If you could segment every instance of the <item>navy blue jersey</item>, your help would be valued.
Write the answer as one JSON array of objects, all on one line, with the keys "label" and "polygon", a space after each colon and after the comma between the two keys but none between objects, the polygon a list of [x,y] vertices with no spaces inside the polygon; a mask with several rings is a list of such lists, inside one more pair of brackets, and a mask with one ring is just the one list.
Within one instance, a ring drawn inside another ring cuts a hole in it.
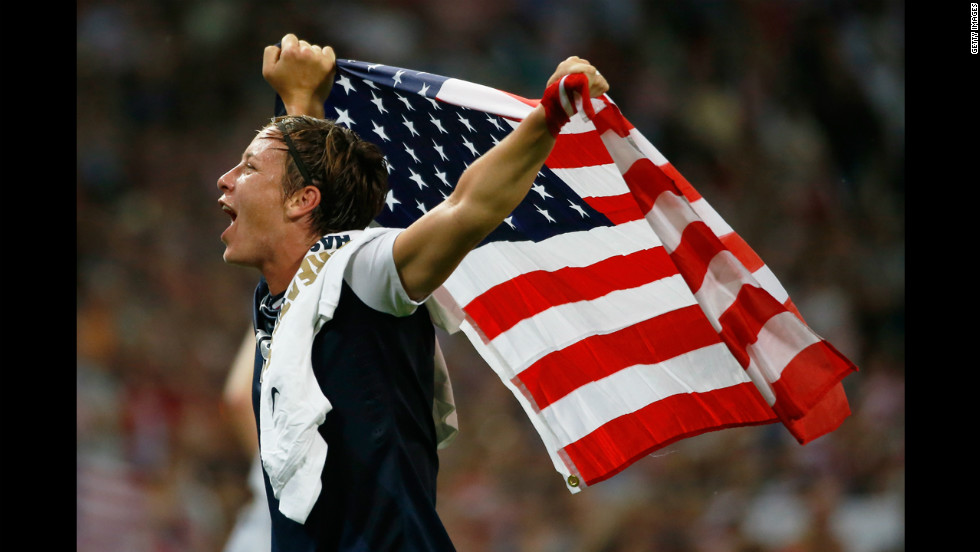
[{"label": "navy blue jersey", "polygon": [[[305,524],[300,524],[281,515],[267,476],[263,473],[273,524],[272,552],[315,551],[385,552],[390,551],[450,551],[455,550],[436,511],[437,443],[432,411],[433,387],[434,328],[424,305],[408,316],[398,317],[374,310],[363,303],[345,281],[333,319],[325,324],[314,339],[312,362],[318,385],[333,406],[319,430],[329,447],[322,477],[323,489]],[[256,289],[253,315],[256,328],[271,335],[276,310],[262,309],[263,300],[268,301],[268,288],[263,280]],[[261,337],[257,346],[253,382],[253,406],[258,413],[263,343]]]}]

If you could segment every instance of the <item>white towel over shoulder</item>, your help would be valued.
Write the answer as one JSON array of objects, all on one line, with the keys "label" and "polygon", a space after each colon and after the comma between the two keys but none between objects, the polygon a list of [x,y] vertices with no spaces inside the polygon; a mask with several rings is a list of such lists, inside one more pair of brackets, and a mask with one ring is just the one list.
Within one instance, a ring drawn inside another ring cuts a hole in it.
[{"label": "white towel over shoulder", "polygon": [[[371,228],[363,231],[351,231],[326,236],[308,252],[288,289],[273,333],[268,356],[262,370],[259,407],[261,460],[269,479],[281,513],[299,523],[304,524],[322,489],[320,477],[325,464],[328,446],[317,430],[333,407],[321,391],[313,372],[311,358],[313,339],[324,323],[331,319],[339,301],[345,270],[353,254],[372,241],[399,229]],[[436,344],[434,415],[440,448],[446,446],[458,431],[455,408],[447,369]],[[441,320],[440,307],[432,299],[429,303],[435,321]]]}]

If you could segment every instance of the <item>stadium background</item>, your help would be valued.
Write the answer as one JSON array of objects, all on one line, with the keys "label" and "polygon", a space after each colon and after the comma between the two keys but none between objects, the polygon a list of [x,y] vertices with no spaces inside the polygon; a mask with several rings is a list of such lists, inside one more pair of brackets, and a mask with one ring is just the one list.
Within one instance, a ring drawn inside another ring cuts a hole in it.
[{"label": "stadium background", "polygon": [[160,1],[80,0],[77,4],[77,541],[79,551],[219,551],[248,493],[244,480],[250,461],[236,441],[219,398],[227,371],[246,326],[256,273],[223,264],[219,236],[228,219],[217,207],[216,179],[235,163],[254,132],[272,113],[273,94],[260,75],[262,49],[289,32],[336,49],[339,56],[426,70],[537,97],[556,63],[572,53],[587,58],[606,74],[622,111],[767,261],[813,328],[862,368],[843,382],[854,413],[838,431],[801,448],[780,425],[722,431],[683,441],[644,459],[619,475],[577,495],[568,494],[525,414],[488,367],[458,338],[445,339],[460,417],[461,435],[441,456],[439,508],[460,552],[691,552],[896,552],[905,549],[905,273],[904,240],[905,15],[902,3],[870,0],[646,2],[639,0],[367,0],[356,2]]}]

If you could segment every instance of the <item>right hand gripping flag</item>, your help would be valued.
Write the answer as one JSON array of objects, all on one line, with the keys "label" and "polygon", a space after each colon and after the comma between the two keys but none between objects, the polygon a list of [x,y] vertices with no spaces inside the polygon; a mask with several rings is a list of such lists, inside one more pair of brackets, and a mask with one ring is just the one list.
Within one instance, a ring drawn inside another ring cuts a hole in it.
[{"label": "right hand gripping flag", "polygon": [[[628,122],[608,96],[591,100],[595,115],[588,121],[578,113],[563,127],[553,151],[522,204],[468,256],[434,297],[441,313],[459,327],[524,408],[571,492],[611,477],[645,455],[681,439],[724,428],[781,422],[802,445],[833,430],[851,413],[840,380],[858,368],[808,327],[774,274],[652,144]],[[325,105],[326,115],[383,148],[388,163],[390,190],[379,224],[405,228],[448,195],[466,166],[510,132],[539,103],[494,88],[418,71],[341,59],[332,93]],[[277,114],[285,113],[277,98]]]}]

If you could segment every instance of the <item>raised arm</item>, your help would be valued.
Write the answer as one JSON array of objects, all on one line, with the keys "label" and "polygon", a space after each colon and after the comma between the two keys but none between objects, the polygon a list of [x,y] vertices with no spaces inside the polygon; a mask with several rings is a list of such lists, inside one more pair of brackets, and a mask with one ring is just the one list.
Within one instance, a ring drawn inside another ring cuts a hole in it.
[{"label": "raised arm", "polygon": [[[418,300],[427,297],[447,279],[466,255],[499,225],[520,203],[529,191],[537,174],[552,150],[556,140],[549,129],[549,114],[553,123],[556,113],[547,113],[543,104],[537,107],[506,137],[471,164],[461,176],[452,194],[401,233],[394,243],[394,260],[404,287],[411,298]],[[583,74],[588,78],[590,95],[595,98],[606,92],[608,85],[599,72],[587,61],[577,57],[570,57],[561,63],[548,81],[548,87],[566,75]]]}]

